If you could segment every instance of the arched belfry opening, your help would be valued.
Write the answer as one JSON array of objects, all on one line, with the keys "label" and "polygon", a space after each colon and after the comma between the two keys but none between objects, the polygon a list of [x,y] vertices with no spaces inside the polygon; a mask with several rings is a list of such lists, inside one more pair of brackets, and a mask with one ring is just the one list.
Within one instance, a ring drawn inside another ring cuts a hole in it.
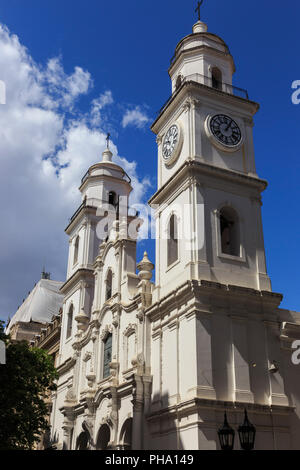
[{"label": "arched belfry opening", "polygon": [[220,225],[221,245],[221,249],[223,254],[234,256],[240,256],[241,247],[240,240],[240,234],[239,219],[237,214],[235,210],[229,207],[225,207],[220,210]]},{"label": "arched belfry opening", "polygon": [[177,80],[176,78],[175,90],[177,91],[181,86],[183,82],[183,78],[182,75],[178,75]]},{"label": "arched belfry opening", "polygon": [[117,194],[113,191],[110,191],[108,195],[108,201],[110,208],[113,207],[115,211],[116,215],[116,220],[119,220],[119,198]]},{"label": "arched belfry opening", "polygon": [[96,445],[96,449],[99,450],[106,450],[108,449],[108,445],[110,441],[110,437],[111,433],[109,426],[107,424],[103,424],[100,428],[98,434],[97,442]]},{"label": "arched belfry opening", "polygon": [[216,67],[215,66],[212,70],[212,87],[219,90],[222,90],[222,73],[220,69]]},{"label": "arched belfry opening", "polygon": [[110,206],[116,207],[118,203],[118,198],[116,193],[112,191],[110,192],[109,193],[109,202],[108,200]]}]

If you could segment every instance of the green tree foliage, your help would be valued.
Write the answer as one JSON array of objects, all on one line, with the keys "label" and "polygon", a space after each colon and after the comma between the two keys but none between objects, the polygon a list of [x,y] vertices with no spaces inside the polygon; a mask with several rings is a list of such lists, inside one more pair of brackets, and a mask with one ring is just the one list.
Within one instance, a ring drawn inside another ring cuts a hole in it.
[{"label": "green tree foliage", "polygon": [[9,337],[5,335],[4,330],[3,322],[0,322],[0,339],[6,343],[6,365],[0,365],[0,450],[22,449],[28,450],[33,448],[34,444],[39,441],[41,434],[45,432],[49,428],[47,420],[47,406],[44,401],[49,393],[57,388],[53,381],[58,378],[52,359],[44,350],[36,348],[30,348],[29,344],[25,341],[16,343],[10,341]]}]

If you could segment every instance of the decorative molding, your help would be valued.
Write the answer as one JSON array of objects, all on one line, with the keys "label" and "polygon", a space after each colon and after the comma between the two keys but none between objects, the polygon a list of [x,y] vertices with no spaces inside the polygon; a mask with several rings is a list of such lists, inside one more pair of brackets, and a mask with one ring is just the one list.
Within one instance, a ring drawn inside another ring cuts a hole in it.
[{"label": "decorative molding", "polygon": [[108,336],[113,333],[113,329],[112,326],[106,325],[105,328],[103,328],[100,334],[100,337],[102,341],[105,341]]},{"label": "decorative molding", "polygon": [[163,136],[159,135],[157,135],[156,140],[157,145],[160,146],[162,142],[163,138]]},{"label": "decorative molding", "polygon": [[71,358],[69,358],[60,365],[57,367],[57,371],[59,375],[60,376],[64,374],[70,370],[76,363],[77,358],[73,357]]},{"label": "decorative molding", "polygon": [[183,106],[183,110],[184,112],[188,112],[191,108],[192,104],[192,100],[189,96],[184,103]]},{"label": "decorative molding", "polygon": [[124,329],[123,335],[127,337],[131,335],[132,334],[136,334],[137,330],[137,325],[135,324],[129,324],[125,330]]},{"label": "decorative molding", "polygon": [[136,354],[137,348],[137,325],[135,324],[129,324],[123,332],[123,355],[124,353],[123,360],[123,370],[128,370],[133,362],[136,358],[135,356],[131,357],[129,357],[129,338],[134,335],[134,355]]},{"label": "decorative molding", "polygon": [[143,311],[141,309],[136,315],[136,317],[139,321],[140,322],[142,323],[144,320],[145,316]]},{"label": "decorative molding", "polygon": [[91,359],[92,355],[92,354],[89,350],[88,353],[87,351],[83,357],[83,361],[85,362],[87,362]]}]

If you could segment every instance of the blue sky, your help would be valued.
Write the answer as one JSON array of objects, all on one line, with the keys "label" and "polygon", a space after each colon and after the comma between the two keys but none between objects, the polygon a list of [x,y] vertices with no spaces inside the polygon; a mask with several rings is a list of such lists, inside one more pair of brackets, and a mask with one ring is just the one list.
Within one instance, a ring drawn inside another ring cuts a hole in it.
[{"label": "blue sky", "polygon": [[[36,175],[33,165],[34,182],[24,170],[11,182],[12,172],[27,162],[17,160],[23,148],[36,160],[50,154],[54,163],[55,152],[59,152],[59,165],[68,162],[69,155],[76,142],[75,131],[79,126],[87,139],[93,136],[93,153],[106,131],[110,131],[118,157],[127,159],[129,169],[143,183],[137,200],[146,200],[156,189],[156,143],[149,127],[157,112],[170,95],[170,83],[167,70],[176,45],[181,38],[190,33],[195,20],[195,1],[164,0],[140,1],[135,0],[107,2],[97,0],[2,0],[0,7],[0,23],[8,28],[0,43],[0,79],[6,78],[19,87],[25,71],[12,70],[4,64],[26,64],[34,70],[35,79],[43,91],[43,103],[34,96],[34,105],[44,110],[45,126],[41,131],[40,147],[31,150],[27,123],[25,131],[15,126],[16,119],[5,116],[5,110],[1,109],[6,127],[1,133],[6,133],[0,144],[1,178],[5,188],[2,192],[6,207],[1,209],[2,233],[0,317],[5,318],[13,313],[36,281],[44,263],[55,279],[63,279],[65,275],[67,241],[63,231],[79,202],[74,192],[70,192],[68,201],[60,205],[59,199],[51,198],[54,185]],[[263,217],[268,270],[275,291],[284,293],[283,307],[300,311],[298,279],[299,265],[299,145],[300,107],[291,103],[291,83],[300,78],[300,64],[297,47],[300,41],[299,21],[300,4],[288,1],[284,4],[267,0],[254,0],[250,2],[206,0],[202,8],[202,18],[208,25],[208,30],[221,36],[229,46],[237,67],[234,84],[248,90],[251,99],[260,103],[261,108],[255,119],[254,136],[258,174],[269,181],[269,187],[263,196]],[[87,153],[86,160],[79,158],[78,171],[66,176],[65,182],[83,175],[91,162],[89,142],[80,150]],[[8,42],[19,50],[18,62],[13,62],[11,54],[1,61],[1,47]],[[96,109],[94,100],[98,100],[100,117],[96,127],[90,124],[83,129],[82,122]],[[53,112],[53,107],[45,105],[45,96],[54,98],[60,95],[62,105]],[[124,116],[134,110],[140,117],[124,127]],[[62,90],[49,73],[55,69],[64,85]],[[12,152],[7,135],[10,121],[15,148]],[[46,141],[43,133],[48,126],[54,136]],[[148,248],[154,262],[154,249],[152,241]],[[139,260],[145,247],[144,242],[138,249]],[[31,99],[27,97],[26,108],[32,109]],[[17,212],[22,220],[22,227],[17,229],[18,219]],[[18,37],[19,45],[14,44],[13,34]],[[67,88],[71,82],[79,89]],[[54,58],[53,67],[49,67],[49,60]],[[51,169],[43,167],[44,176]],[[50,210],[45,220],[45,206]],[[9,163],[4,158],[11,152]],[[136,162],[136,168],[130,167],[132,161]],[[102,97],[108,98],[105,105]]]}]

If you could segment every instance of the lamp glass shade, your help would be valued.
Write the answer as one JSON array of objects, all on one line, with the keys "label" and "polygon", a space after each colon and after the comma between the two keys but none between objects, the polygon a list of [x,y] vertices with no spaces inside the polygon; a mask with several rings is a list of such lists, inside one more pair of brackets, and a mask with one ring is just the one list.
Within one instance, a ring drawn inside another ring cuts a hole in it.
[{"label": "lamp glass shade", "polygon": [[226,413],[225,413],[223,426],[218,430],[218,435],[221,449],[227,451],[233,450],[234,446],[235,431],[229,426]]},{"label": "lamp glass shade", "polygon": [[245,417],[244,422],[240,427],[239,425],[238,431],[241,447],[244,450],[253,450],[255,442],[256,430],[253,424],[249,421],[246,409],[245,412]]}]

